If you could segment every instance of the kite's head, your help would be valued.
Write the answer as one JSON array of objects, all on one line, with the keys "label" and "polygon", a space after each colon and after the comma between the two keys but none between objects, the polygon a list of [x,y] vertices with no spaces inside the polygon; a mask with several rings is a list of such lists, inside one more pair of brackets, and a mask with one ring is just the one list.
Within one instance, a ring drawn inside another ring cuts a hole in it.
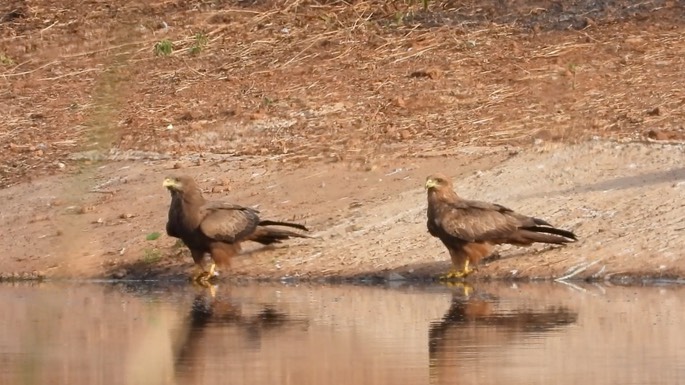
[{"label": "kite's head", "polygon": [[172,197],[181,197],[184,201],[193,202],[200,204],[204,203],[203,193],[192,177],[185,175],[179,176],[167,176],[163,182],[163,187],[166,187],[169,191]]},{"label": "kite's head", "polygon": [[425,188],[429,190],[439,188],[449,188],[451,185],[451,183],[447,176],[443,174],[438,173],[430,175],[426,178]]},{"label": "kite's head", "polygon": [[167,176],[163,182],[163,186],[173,192],[180,192],[184,191],[184,188],[189,187],[194,183],[191,177],[184,176]]}]

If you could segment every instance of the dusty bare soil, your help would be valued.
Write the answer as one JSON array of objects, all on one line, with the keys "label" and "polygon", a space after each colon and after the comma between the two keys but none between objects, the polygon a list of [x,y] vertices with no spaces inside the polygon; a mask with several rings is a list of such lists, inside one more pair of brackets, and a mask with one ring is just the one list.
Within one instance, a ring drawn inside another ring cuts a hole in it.
[{"label": "dusty bare soil", "polygon": [[446,251],[425,230],[423,178],[437,170],[455,177],[458,190],[464,197],[495,201],[578,232],[581,242],[557,250],[502,248],[502,258],[480,268],[477,278],[568,278],[623,279],[630,277],[677,278],[685,276],[683,255],[684,133],[685,15],[683,1],[622,2],[582,1],[555,3],[540,1],[430,3],[428,8],[403,2],[265,1],[108,3],[90,0],[73,9],[52,1],[11,1],[0,5],[0,110],[0,170],[2,277],[106,277],[131,278],[182,277],[191,264],[186,252],[171,238],[145,239],[163,230],[169,197],[160,184],[166,174],[183,172],[196,177],[212,199],[225,198],[242,204],[258,206],[266,217],[304,221],[319,237],[268,250],[248,250],[224,276],[255,277],[349,277],[416,278],[432,276],[448,268]]}]

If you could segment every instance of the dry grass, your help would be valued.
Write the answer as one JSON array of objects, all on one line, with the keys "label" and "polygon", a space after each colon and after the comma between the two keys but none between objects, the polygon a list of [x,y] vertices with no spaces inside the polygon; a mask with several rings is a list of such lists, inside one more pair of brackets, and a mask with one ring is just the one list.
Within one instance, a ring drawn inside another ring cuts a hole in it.
[{"label": "dry grass", "polygon": [[[74,10],[58,7],[47,1],[36,1],[20,18],[0,25],[0,52],[15,65],[0,67],[0,108],[6,112],[0,126],[0,145],[5,151],[0,163],[0,185],[5,186],[41,173],[75,170],[76,166],[68,155],[81,149],[113,147],[176,154],[207,152],[246,155],[268,155],[299,162],[322,159],[363,163],[376,156],[435,151],[455,146],[530,142],[534,139],[576,141],[592,136],[637,139],[651,129],[680,131],[683,118],[682,74],[685,69],[685,48],[680,42],[683,26],[666,18],[660,25],[649,20],[604,24],[599,20],[582,30],[540,32],[515,23],[453,21],[427,25],[417,21],[456,13],[448,5],[435,3],[424,13],[421,2],[321,1],[266,1],[248,9],[229,4],[219,9],[199,1],[180,6],[161,2],[141,6],[127,1],[114,10],[101,4]],[[109,133],[108,141],[95,143],[89,134],[104,80],[112,70],[118,75],[112,87],[121,101],[111,113],[111,121],[97,123]],[[174,52],[166,57],[154,55],[153,46],[164,38],[173,42]],[[195,49],[198,32],[207,37],[201,52]],[[475,14],[477,8],[469,2],[460,15]],[[646,14],[651,19],[663,15],[656,11]]]}]

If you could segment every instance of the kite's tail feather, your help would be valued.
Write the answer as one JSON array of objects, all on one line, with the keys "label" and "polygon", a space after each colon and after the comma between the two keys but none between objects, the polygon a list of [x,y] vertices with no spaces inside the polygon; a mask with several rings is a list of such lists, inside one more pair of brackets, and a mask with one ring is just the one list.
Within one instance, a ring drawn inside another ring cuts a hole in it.
[{"label": "kite's tail feather", "polygon": [[552,227],[540,226],[532,226],[530,227],[523,227],[519,232],[522,238],[524,238],[532,242],[537,242],[559,244],[567,243],[576,241],[577,239],[576,235],[572,232]]},{"label": "kite's tail feather", "polygon": [[248,239],[262,244],[267,245],[275,243],[279,243],[285,240],[292,238],[312,238],[311,236],[287,230],[270,228],[266,227],[258,227],[254,233]]},{"label": "kite's tail feather", "polygon": [[309,231],[309,229],[303,225],[295,223],[289,222],[279,221],[265,220],[261,220],[259,223],[260,226],[283,226],[296,228],[305,231]]}]

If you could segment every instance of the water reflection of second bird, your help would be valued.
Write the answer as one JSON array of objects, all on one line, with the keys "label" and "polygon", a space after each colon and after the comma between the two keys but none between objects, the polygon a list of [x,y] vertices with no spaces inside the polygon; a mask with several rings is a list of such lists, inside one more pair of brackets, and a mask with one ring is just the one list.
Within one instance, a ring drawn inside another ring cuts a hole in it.
[{"label": "water reflection of second bird", "polygon": [[[496,356],[495,351],[505,351],[508,345],[529,343],[544,337],[546,333],[562,330],[566,326],[576,322],[578,313],[564,306],[545,306],[538,308],[533,308],[527,305],[504,308],[501,304],[501,299],[494,295],[477,289],[467,284],[460,284],[454,288],[451,306],[441,320],[430,325],[429,332],[429,352],[432,382],[442,384],[470,382],[462,376],[467,372],[474,373],[472,363]],[[469,370],[465,370],[463,366],[469,366]],[[481,377],[477,382],[481,382],[485,378]]]}]

